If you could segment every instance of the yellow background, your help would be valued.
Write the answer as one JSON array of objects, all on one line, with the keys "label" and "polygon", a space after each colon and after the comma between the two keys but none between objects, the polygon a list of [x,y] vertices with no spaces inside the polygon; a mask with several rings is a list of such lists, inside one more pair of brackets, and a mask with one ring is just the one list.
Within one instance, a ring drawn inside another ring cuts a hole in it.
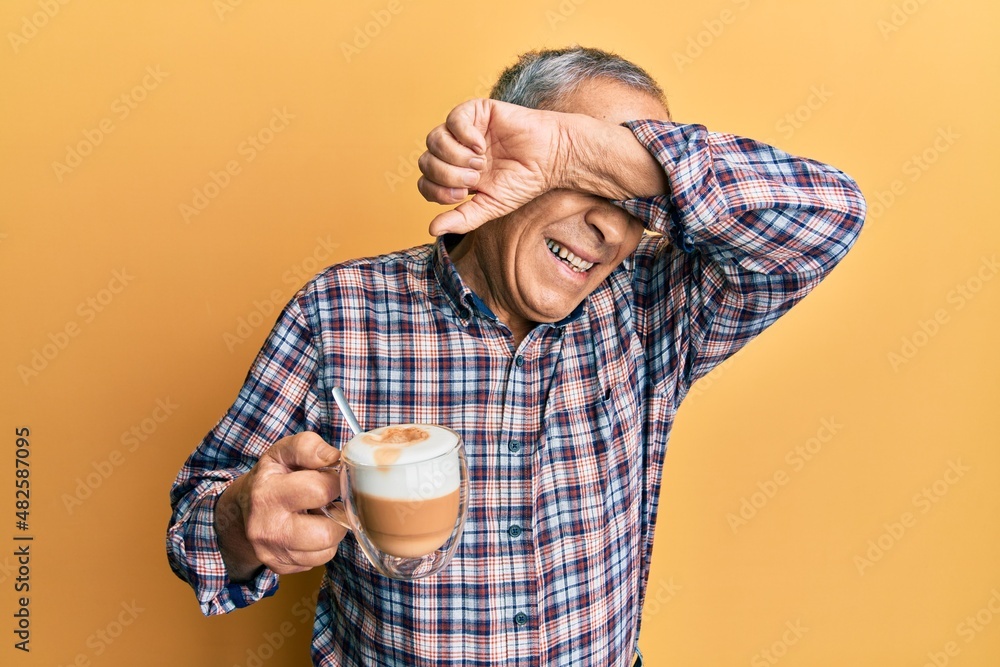
[{"label": "yellow background", "polygon": [[[998,4],[984,0],[799,2],[719,0],[698,3],[584,0],[490,3],[424,0],[181,2],[6,0],[0,10],[0,260],[4,321],[0,371],[0,663],[7,665],[177,665],[213,667],[308,664],[309,625],[302,610],[318,584],[318,572],[286,578],[277,597],[225,618],[202,619],[191,591],[168,571],[163,545],[170,483],[189,452],[230,403],[278,308],[318,268],[340,260],[424,243],[434,207],[419,200],[412,174],[422,138],[459,101],[484,94],[495,74],[523,49],[579,43],[614,50],[648,68],[665,86],[677,119],[773,142],[784,149],[832,163],[858,178],[873,210],[857,247],[826,283],[764,336],[699,384],[681,410],[668,455],[656,549],[640,642],[650,665],[919,665],[998,666],[1000,607],[1000,454],[995,417],[1000,393],[998,227],[991,217],[997,192]],[[31,653],[14,650],[14,428],[31,428]],[[182,214],[197,190],[214,195],[195,216]],[[67,151],[81,143],[88,154],[66,170]],[[270,141],[248,161],[248,136]],[[231,161],[239,173],[220,176]]]}]

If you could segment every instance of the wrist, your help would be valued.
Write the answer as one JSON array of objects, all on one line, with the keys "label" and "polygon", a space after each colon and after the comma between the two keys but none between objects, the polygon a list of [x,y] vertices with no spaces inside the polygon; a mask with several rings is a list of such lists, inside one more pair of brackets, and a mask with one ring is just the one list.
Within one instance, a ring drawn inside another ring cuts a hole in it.
[{"label": "wrist", "polygon": [[245,475],[233,481],[219,497],[216,503],[214,525],[221,555],[226,566],[227,573],[231,581],[239,583],[251,580],[262,564],[257,558],[252,546],[247,537],[245,519],[241,498],[246,479]]},{"label": "wrist", "polygon": [[563,133],[568,137],[561,142],[567,147],[567,157],[562,179],[563,187],[614,200],[620,200],[666,194],[668,186],[662,167],[628,128],[580,114],[565,114],[569,117],[563,124]]},{"label": "wrist", "polygon": [[551,189],[562,188],[603,196],[605,191],[612,189],[600,159],[603,146],[609,143],[607,137],[603,136],[608,130],[605,123],[586,115],[570,113],[560,113],[558,125],[558,158]]}]

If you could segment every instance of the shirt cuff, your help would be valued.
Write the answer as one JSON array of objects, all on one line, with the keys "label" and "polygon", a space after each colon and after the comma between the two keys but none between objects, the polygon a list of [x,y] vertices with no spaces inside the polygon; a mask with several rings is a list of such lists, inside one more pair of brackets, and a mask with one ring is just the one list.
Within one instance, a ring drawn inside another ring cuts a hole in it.
[{"label": "shirt cuff", "polygon": [[205,489],[191,505],[185,515],[168,532],[168,550],[172,567],[176,573],[193,587],[203,614],[207,616],[222,614],[247,606],[276,592],[278,588],[278,575],[267,568],[262,568],[251,581],[238,584],[230,581],[220,550],[214,523],[216,502],[230,482],[217,482]]},{"label": "shirt cuff", "polygon": [[[668,177],[668,183],[673,186],[678,164],[684,156],[691,152],[695,143],[703,141],[706,131],[704,127],[696,125],[680,125],[668,121],[652,120],[633,120],[622,123],[659,163]],[[611,201],[616,205],[642,221],[648,230],[668,236],[679,249],[691,253],[695,248],[694,240],[685,230],[681,222],[680,208],[674,200],[674,193],[670,192],[662,195]]]}]

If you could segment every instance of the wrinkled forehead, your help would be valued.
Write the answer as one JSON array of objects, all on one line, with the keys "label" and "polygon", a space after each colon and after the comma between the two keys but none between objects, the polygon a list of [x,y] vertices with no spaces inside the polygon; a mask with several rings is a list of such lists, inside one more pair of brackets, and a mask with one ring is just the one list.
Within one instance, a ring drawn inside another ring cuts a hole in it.
[{"label": "wrinkled forehead", "polygon": [[580,113],[612,123],[619,124],[629,120],[646,119],[670,120],[668,111],[657,97],[612,79],[600,77],[586,80],[571,91],[562,95],[549,106],[551,110],[569,113]]}]

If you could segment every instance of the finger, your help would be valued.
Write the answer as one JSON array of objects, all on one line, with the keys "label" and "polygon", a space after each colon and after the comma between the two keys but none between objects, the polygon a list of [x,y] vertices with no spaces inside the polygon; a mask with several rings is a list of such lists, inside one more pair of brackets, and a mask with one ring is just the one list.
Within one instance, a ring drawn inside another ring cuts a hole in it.
[{"label": "finger", "polygon": [[291,521],[292,537],[287,546],[287,551],[302,553],[318,552],[335,549],[346,534],[347,530],[334,521],[322,515],[304,514],[292,515]]},{"label": "finger", "polygon": [[300,470],[272,478],[270,482],[274,486],[271,491],[276,501],[280,502],[282,507],[294,512],[320,508],[326,505],[341,496],[340,477],[338,473],[332,470],[321,471],[307,470]]},{"label": "finger", "polygon": [[331,471],[295,471],[290,473],[278,473],[259,476],[249,494],[249,503],[246,511],[248,531],[252,522],[255,530],[259,531],[256,537],[265,542],[271,540],[280,532],[289,515],[308,510],[323,507],[341,495],[338,474]]},{"label": "finger", "polygon": [[433,219],[429,226],[429,232],[431,236],[438,237],[453,233],[465,233],[465,231],[460,231],[466,228],[465,218],[457,210],[453,209],[440,214]]},{"label": "finger", "polygon": [[288,470],[311,470],[332,465],[339,460],[340,452],[325,441],[316,433],[307,431],[283,438],[276,443],[266,452],[265,456]]},{"label": "finger", "polygon": [[486,145],[484,131],[488,124],[489,114],[489,109],[484,100],[470,100],[455,107],[449,114],[446,120],[445,127],[461,144],[471,149],[477,154],[481,155],[485,153]]},{"label": "finger", "polygon": [[338,547],[334,546],[329,548],[313,551],[283,550],[279,552],[268,552],[258,555],[258,559],[271,570],[280,575],[294,574],[310,570],[315,567],[323,565],[333,559],[336,555]]},{"label": "finger", "polygon": [[447,205],[456,204],[462,201],[468,196],[469,192],[467,188],[458,188],[446,187],[430,180],[422,176],[417,183],[418,190],[427,201]]},{"label": "finger", "polygon": [[476,170],[459,166],[443,160],[429,152],[424,152],[418,160],[418,166],[423,176],[432,182],[443,187],[460,189],[473,187],[478,185],[482,173]]},{"label": "finger", "polygon": [[298,569],[291,569],[286,572],[282,572],[275,570],[278,574],[288,574],[305,571],[323,565],[331,560],[336,556],[338,548],[335,546],[330,548],[316,551],[309,551],[305,552],[295,551],[288,551],[288,558],[296,564],[291,567]]},{"label": "finger", "polygon": [[485,163],[484,158],[474,150],[463,144],[449,131],[444,126],[440,126],[427,135],[426,144],[428,152],[447,163],[460,167],[468,167],[475,170],[481,170]]}]

